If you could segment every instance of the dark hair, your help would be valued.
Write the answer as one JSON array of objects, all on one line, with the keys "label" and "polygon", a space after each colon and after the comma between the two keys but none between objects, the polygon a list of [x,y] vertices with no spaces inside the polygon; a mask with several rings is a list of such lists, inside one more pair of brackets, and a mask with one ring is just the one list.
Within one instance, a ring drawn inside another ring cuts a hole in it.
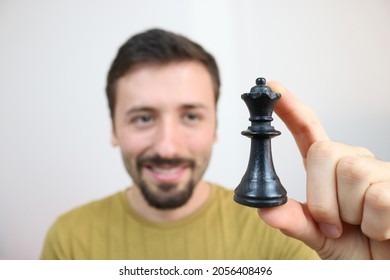
[{"label": "dark hair", "polygon": [[205,50],[198,44],[181,35],[159,29],[152,29],[142,33],[136,34],[123,44],[119,49],[117,55],[113,61],[109,70],[107,78],[106,93],[108,100],[111,118],[114,119],[114,114],[116,99],[116,86],[117,80],[123,76],[132,69],[142,64],[164,64],[177,61],[197,61],[203,64],[210,74],[213,83],[216,105],[219,97],[220,80],[218,67],[214,57]]}]

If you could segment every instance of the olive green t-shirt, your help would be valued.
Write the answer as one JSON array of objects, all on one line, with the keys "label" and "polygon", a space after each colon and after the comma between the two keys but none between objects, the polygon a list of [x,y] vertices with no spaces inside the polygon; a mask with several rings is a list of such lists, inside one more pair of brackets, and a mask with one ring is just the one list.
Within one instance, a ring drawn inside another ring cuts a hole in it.
[{"label": "olive green t-shirt", "polygon": [[269,227],[258,217],[256,209],[243,206],[233,202],[233,192],[211,183],[212,189],[211,194],[206,203],[194,213],[180,220],[162,223],[149,221],[136,213],[129,204],[126,197],[126,190],[117,193],[101,200],[95,201],[75,209],[58,218],[47,234],[43,250],[40,259],[88,259],[92,260],[125,259],[136,259],[140,260],[153,259],[178,259],[182,260],[211,259],[318,259],[317,254],[301,242],[283,235],[279,230]]}]

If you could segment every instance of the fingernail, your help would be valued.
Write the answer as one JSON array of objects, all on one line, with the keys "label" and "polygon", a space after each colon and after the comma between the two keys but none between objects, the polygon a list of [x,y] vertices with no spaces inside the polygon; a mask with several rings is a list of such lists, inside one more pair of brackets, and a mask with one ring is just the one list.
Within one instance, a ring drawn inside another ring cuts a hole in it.
[{"label": "fingernail", "polygon": [[325,223],[321,223],[320,222],[319,227],[321,231],[326,237],[331,238],[338,238],[340,235],[341,234],[339,228],[334,225],[329,224]]}]

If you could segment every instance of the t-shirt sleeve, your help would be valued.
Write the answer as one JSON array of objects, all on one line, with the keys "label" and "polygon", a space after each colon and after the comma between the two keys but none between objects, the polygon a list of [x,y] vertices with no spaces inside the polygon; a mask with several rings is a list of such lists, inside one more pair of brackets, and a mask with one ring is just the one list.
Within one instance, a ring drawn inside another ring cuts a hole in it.
[{"label": "t-shirt sleeve", "polygon": [[43,260],[53,260],[70,259],[70,256],[68,256],[64,249],[62,245],[61,239],[63,239],[65,235],[65,233],[61,233],[61,226],[59,222],[58,223],[58,219],[51,227],[48,232],[44,241],[43,248],[41,252],[40,259]]}]

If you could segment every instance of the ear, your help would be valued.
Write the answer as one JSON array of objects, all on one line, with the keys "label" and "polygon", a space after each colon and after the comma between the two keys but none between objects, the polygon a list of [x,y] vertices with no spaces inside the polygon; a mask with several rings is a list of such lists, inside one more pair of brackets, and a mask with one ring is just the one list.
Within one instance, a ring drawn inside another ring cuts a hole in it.
[{"label": "ear", "polygon": [[219,137],[218,132],[218,122],[219,124],[218,119],[218,117],[216,116],[215,124],[214,137],[214,144],[218,141]]},{"label": "ear", "polygon": [[118,145],[118,141],[115,129],[114,124],[112,124],[111,135],[111,144],[113,147],[117,147]]}]

